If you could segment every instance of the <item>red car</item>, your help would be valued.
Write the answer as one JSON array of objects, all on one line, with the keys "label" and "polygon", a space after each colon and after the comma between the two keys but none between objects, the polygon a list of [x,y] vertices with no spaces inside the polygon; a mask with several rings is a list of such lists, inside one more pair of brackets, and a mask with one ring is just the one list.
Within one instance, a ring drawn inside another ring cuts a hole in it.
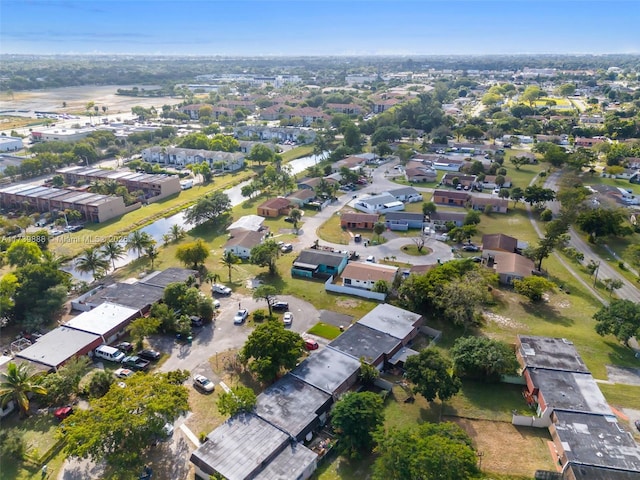
[{"label": "red car", "polygon": [[312,339],[305,339],[305,348],[310,351],[313,350],[315,350],[319,348],[318,342]]},{"label": "red car", "polygon": [[54,415],[57,419],[61,421],[63,420],[73,413],[73,408],[70,406],[65,406],[59,408],[55,410]]}]

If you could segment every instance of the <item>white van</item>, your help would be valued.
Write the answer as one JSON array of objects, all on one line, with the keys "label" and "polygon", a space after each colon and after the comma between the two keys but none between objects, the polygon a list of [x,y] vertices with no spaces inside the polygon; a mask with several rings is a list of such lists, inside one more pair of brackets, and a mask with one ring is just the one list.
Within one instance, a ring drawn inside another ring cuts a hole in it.
[{"label": "white van", "polygon": [[106,345],[101,345],[94,350],[95,357],[114,362],[121,363],[124,358],[125,358],[125,354],[116,348]]}]

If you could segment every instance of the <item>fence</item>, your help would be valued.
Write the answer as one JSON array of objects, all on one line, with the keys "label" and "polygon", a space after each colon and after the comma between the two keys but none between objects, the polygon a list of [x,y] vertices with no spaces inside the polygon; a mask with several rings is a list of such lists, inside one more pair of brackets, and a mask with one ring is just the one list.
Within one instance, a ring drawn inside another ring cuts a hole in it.
[{"label": "fence", "polygon": [[512,424],[514,425],[531,427],[542,428],[546,428],[550,426],[551,422],[550,418],[546,417],[528,416],[523,415],[519,415],[514,413],[512,416]]},{"label": "fence", "polygon": [[386,298],[387,294],[385,293],[374,292],[362,289],[361,289],[333,284],[334,277],[332,275],[325,283],[325,290],[330,292],[339,293],[357,296],[369,299],[377,300],[383,302]]},{"label": "fence", "polygon": [[421,326],[419,329],[420,332],[430,337],[432,337],[432,342],[431,340],[430,345],[432,344],[436,344],[438,342],[442,335],[442,331],[437,330],[433,328],[426,326]]}]

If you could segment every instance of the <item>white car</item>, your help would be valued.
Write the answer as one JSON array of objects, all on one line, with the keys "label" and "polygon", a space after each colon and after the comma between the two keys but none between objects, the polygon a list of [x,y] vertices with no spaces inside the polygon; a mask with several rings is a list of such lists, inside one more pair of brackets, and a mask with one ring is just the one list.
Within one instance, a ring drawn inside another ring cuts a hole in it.
[{"label": "white car", "polygon": [[212,303],[214,307],[215,308],[217,309],[221,307],[221,302],[219,300],[215,299],[214,299]]},{"label": "white car", "polygon": [[290,326],[292,323],[293,319],[293,315],[291,312],[287,311],[286,313],[285,311],[283,318],[283,322],[285,326]]},{"label": "white car", "polygon": [[206,377],[202,375],[195,375],[193,378],[193,383],[194,387],[204,392],[209,393],[213,392],[215,387],[214,383]]},{"label": "white car", "polygon": [[133,375],[134,372],[132,370],[124,368],[118,368],[118,369],[114,371],[114,375],[118,378],[127,378]]},{"label": "white car", "polygon": [[224,285],[219,284],[215,284],[211,287],[212,293],[216,293],[224,295],[230,295],[232,292],[231,288],[228,287]]},{"label": "white car", "polygon": [[245,309],[241,309],[239,310],[238,310],[234,317],[234,324],[241,324],[247,319],[248,315],[248,311]]}]

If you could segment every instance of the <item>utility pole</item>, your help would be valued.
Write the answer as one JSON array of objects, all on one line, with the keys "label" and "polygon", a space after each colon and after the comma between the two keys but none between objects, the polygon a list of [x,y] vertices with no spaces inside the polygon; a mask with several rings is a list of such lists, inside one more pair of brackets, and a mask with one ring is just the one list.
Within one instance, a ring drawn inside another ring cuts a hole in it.
[{"label": "utility pole", "polygon": [[596,286],[599,270],[601,262],[600,259],[597,263],[597,265],[594,272],[594,282],[593,287],[595,288]]}]

